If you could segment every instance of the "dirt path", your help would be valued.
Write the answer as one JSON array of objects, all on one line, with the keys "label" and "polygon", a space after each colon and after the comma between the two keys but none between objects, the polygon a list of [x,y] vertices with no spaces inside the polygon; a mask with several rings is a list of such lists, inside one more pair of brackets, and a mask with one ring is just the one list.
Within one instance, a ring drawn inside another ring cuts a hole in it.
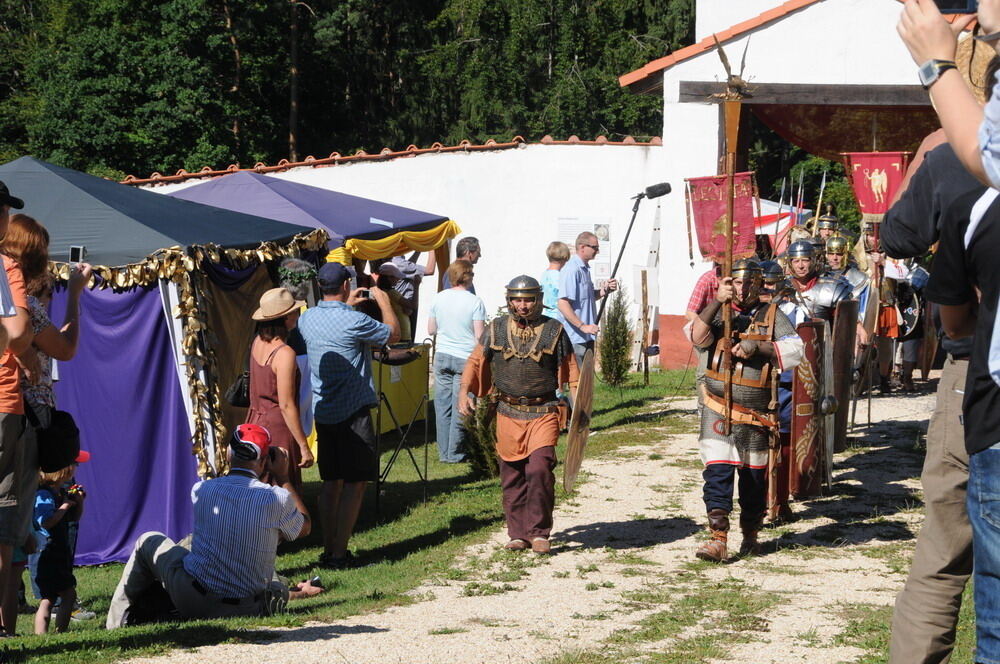
[{"label": "dirt path", "polygon": [[[699,461],[695,434],[667,435],[656,445],[622,449],[612,458],[584,462],[588,479],[576,496],[556,506],[555,555],[545,559],[497,551],[506,538],[499,531],[487,543],[470,548],[447,577],[433,580],[416,590],[417,603],[328,625],[312,624],[297,629],[275,630],[274,642],[216,646],[139,661],[160,662],[376,663],[451,662],[474,663],[535,662],[558,657],[560,662],[602,662],[656,652],[660,661],[777,662],[809,661],[818,664],[854,661],[865,653],[841,636],[856,605],[889,606],[904,579],[913,538],[921,519],[918,478],[922,455],[912,449],[933,407],[933,394],[875,399],[872,419],[879,423],[854,437],[852,449],[836,458],[834,495],[793,505],[799,520],[765,532],[766,555],[719,565],[702,564],[691,555],[704,535]],[[682,404],[693,427],[694,403]],[[731,539],[731,549],[739,549],[739,534]]]}]

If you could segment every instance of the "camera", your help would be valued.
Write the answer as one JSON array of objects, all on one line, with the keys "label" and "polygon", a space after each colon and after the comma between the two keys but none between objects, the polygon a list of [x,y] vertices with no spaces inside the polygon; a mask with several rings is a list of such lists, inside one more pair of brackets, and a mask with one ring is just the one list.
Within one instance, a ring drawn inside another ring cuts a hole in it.
[{"label": "camera", "polygon": [[363,299],[371,299],[371,290],[369,289],[364,289],[360,291],[359,296]]},{"label": "camera", "polygon": [[87,253],[86,246],[78,245],[76,246],[71,246],[69,253],[69,263],[79,263],[84,262]]},{"label": "camera", "polygon": [[934,0],[941,14],[975,14],[978,10],[978,0]]}]

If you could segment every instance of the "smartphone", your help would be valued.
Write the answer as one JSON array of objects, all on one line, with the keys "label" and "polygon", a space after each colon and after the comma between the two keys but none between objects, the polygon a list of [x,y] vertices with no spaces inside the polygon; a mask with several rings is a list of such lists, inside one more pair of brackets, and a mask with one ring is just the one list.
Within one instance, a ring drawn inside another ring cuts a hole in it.
[{"label": "smartphone", "polygon": [[69,254],[69,263],[79,263],[84,262],[86,255],[86,246],[71,246]]},{"label": "smartphone", "polygon": [[978,10],[978,0],[934,0],[941,14],[975,14]]}]

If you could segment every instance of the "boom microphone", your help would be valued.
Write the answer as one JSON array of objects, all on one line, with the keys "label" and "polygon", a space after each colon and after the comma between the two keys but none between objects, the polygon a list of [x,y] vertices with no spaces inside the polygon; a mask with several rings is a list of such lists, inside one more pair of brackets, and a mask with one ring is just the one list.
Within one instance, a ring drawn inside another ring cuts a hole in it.
[{"label": "boom microphone", "polygon": [[649,186],[645,189],[645,198],[650,199],[657,198],[665,195],[671,193],[671,185],[666,182],[661,183]]}]

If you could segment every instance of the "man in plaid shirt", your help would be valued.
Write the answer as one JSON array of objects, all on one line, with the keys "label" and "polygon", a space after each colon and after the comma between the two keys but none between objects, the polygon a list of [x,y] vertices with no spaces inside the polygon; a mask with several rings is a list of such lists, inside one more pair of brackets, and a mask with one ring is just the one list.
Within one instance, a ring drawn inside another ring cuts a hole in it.
[{"label": "man in plaid shirt", "polygon": [[712,268],[699,277],[690,297],[685,314],[688,321],[693,321],[709,302],[713,301],[717,293],[719,284],[718,271],[718,265],[714,263]]}]

